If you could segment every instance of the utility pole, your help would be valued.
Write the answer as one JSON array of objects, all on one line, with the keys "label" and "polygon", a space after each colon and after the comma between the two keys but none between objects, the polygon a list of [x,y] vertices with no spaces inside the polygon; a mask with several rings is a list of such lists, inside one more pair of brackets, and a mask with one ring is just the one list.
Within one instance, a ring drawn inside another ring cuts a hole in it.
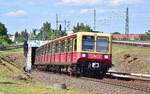
[{"label": "utility pole", "polygon": [[129,32],[129,9],[127,7],[126,11],[126,15],[125,24],[125,34],[128,38]]},{"label": "utility pole", "polygon": [[67,21],[65,19],[64,24],[65,24],[64,29],[66,33],[66,27]]},{"label": "utility pole", "polygon": [[[70,29],[70,21],[66,21],[65,19],[64,24],[64,30],[67,31],[67,27],[69,31]],[[62,21],[62,23],[63,23],[63,22]]]},{"label": "utility pole", "polygon": [[96,10],[94,8],[94,31],[96,31]]},{"label": "utility pole", "polygon": [[57,13],[56,15],[56,30],[60,30],[57,28],[59,28],[59,24],[63,23],[64,25],[64,30],[67,31],[67,27],[69,31],[70,29],[70,21],[64,20],[65,21],[60,21]]},{"label": "utility pole", "polygon": [[58,19],[58,14],[56,14],[56,30],[58,30],[58,22],[59,24]]}]

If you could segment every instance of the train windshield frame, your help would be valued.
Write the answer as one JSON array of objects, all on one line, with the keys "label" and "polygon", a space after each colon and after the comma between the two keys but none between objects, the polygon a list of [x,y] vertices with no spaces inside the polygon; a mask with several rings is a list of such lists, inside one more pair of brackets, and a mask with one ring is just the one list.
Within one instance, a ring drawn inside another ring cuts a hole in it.
[{"label": "train windshield frame", "polygon": [[105,52],[109,51],[109,38],[105,36],[97,36],[96,39],[96,52]]},{"label": "train windshield frame", "polygon": [[95,45],[95,37],[93,36],[87,35],[83,35],[82,38],[82,50],[85,51],[91,51],[89,52],[94,51]]}]

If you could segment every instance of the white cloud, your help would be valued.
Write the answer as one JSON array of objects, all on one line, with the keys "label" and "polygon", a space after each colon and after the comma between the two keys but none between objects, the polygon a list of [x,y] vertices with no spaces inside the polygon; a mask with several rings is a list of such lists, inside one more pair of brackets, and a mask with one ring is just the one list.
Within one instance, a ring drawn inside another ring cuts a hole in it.
[{"label": "white cloud", "polygon": [[110,1],[113,5],[124,4],[130,4],[143,3],[145,1],[143,0],[112,0]]},{"label": "white cloud", "polygon": [[86,9],[81,9],[80,12],[82,14],[89,13],[95,9],[91,9],[87,8],[88,9],[84,8]]},{"label": "white cloud", "polygon": [[57,0],[58,2],[58,3],[62,4],[66,4],[77,5],[90,4],[96,4],[100,1],[102,0]]},{"label": "white cloud", "polygon": [[27,14],[27,12],[23,10],[18,10],[16,11],[11,11],[7,13],[3,14],[6,16],[15,17],[20,17],[28,15]]},{"label": "white cloud", "polygon": [[[119,13],[124,11],[120,9],[119,9],[96,9],[96,12],[99,13]],[[81,9],[80,12],[82,14],[91,13],[95,10],[91,8],[84,8],[86,9]]]}]

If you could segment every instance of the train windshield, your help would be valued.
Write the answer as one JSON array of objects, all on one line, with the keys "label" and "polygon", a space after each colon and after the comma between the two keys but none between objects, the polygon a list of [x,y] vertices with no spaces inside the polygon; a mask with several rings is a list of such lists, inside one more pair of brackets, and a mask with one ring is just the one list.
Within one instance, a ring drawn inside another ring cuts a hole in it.
[{"label": "train windshield", "polygon": [[94,51],[94,36],[83,36],[82,39],[82,50],[85,51]]},{"label": "train windshield", "polygon": [[108,37],[97,36],[96,41],[96,51],[99,52],[103,52],[108,51],[109,45]]}]

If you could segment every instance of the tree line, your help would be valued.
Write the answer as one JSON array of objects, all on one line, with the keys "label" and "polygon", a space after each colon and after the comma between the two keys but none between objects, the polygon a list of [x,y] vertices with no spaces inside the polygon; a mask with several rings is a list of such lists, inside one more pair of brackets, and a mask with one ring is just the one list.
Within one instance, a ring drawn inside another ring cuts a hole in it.
[{"label": "tree line", "polygon": [[[33,29],[32,32],[28,33],[26,29],[20,32],[21,33],[16,32],[15,35],[16,41],[20,42],[24,42],[22,41],[29,39],[27,38],[38,40],[53,40],[53,39],[61,37],[67,35],[67,34],[66,30],[62,30],[62,25],[60,24],[58,29],[52,29],[51,24],[52,23],[46,22],[45,22],[40,29]],[[87,32],[93,32],[93,31],[90,27],[89,25],[85,25],[84,23],[77,23],[77,25],[73,27],[73,31],[74,33],[79,32],[84,32],[82,31]]]}]

